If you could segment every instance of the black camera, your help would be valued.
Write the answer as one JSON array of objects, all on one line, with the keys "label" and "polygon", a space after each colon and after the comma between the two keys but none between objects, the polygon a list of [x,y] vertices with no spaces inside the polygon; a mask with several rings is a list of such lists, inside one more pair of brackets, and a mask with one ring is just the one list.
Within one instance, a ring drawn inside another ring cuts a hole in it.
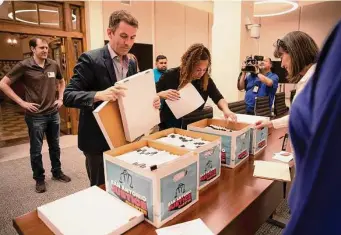
[{"label": "black camera", "polygon": [[247,56],[245,62],[244,60],[245,67],[241,69],[243,70],[241,71],[248,72],[254,72],[252,73],[256,72],[256,66],[258,66],[258,62],[264,60],[264,56],[255,55],[254,57],[250,56]]}]

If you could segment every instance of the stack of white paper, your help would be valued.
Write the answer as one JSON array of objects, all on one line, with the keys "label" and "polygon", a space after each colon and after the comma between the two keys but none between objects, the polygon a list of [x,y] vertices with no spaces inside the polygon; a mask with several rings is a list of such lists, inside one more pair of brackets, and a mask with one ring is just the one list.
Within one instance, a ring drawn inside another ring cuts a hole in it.
[{"label": "stack of white paper", "polygon": [[176,118],[178,119],[194,111],[201,106],[204,102],[203,98],[201,96],[194,86],[190,83],[186,85],[186,86],[179,90],[180,95],[180,99],[175,101],[165,100],[167,101],[165,101]]},{"label": "stack of white paper", "polygon": [[172,134],[174,133],[168,135],[168,136],[157,139],[157,141],[180,147],[183,147],[189,149],[194,150],[206,144],[211,143],[208,141],[203,140],[200,138],[194,138],[178,134]]},{"label": "stack of white paper", "polygon": [[143,221],[144,217],[143,213],[133,208],[96,186],[84,190],[60,199],[37,208],[39,218],[47,225],[54,234],[73,235],[91,235],[95,234],[99,235],[116,234],[121,234]]},{"label": "stack of white paper", "polygon": [[142,135],[149,132],[149,130],[160,123],[160,118],[159,111],[153,107],[153,100],[157,97],[155,84],[153,72],[150,68],[149,70],[142,72],[117,82],[117,84],[123,84],[127,89],[124,97],[119,97],[118,101],[124,129],[125,134],[127,141],[131,142]]},{"label": "stack of white paper", "polygon": [[154,165],[155,165],[159,168],[160,166],[176,159],[177,159],[178,156],[165,151],[163,151],[150,147],[144,147],[137,150],[123,154],[124,155],[117,156],[117,159],[124,161],[130,164],[135,165],[142,168],[147,168],[147,169]]},{"label": "stack of white paper", "polygon": [[277,162],[263,161],[254,161],[254,163],[255,167],[253,176],[256,177],[267,179],[277,180],[282,181],[287,181],[287,182],[291,181],[289,166],[288,164],[284,163]]},{"label": "stack of white paper", "polygon": [[163,228],[159,229],[156,230],[157,234],[160,235],[209,235],[213,235],[212,231],[209,229],[201,219],[197,219],[191,221]]},{"label": "stack of white paper", "polygon": [[293,159],[293,154],[288,152],[282,151],[278,153],[276,153],[274,154],[273,159],[288,163],[289,162]]}]

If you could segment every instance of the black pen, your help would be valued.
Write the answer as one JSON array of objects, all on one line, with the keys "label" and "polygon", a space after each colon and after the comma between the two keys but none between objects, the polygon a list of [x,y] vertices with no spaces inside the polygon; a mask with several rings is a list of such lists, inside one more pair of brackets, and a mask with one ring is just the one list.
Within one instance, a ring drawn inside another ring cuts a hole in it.
[{"label": "black pen", "polygon": [[282,151],[286,151],[288,138],[288,133],[286,133],[283,140],[282,147]]}]

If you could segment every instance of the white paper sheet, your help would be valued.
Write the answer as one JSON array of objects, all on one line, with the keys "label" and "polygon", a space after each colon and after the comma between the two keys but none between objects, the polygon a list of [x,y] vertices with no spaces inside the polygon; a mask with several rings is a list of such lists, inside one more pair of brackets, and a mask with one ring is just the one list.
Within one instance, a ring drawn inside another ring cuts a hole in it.
[{"label": "white paper sheet", "polygon": [[127,87],[127,89],[125,92],[125,97],[120,97],[118,100],[119,105],[125,134],[127,141],[131,142],[142,135],[149,132],[149,130],[160,123],[160,118],[159,111],[153,107],[153,102],[156,96],[157,97],[155,84],[154,79],[153,71],[150,69],[145,71],[129,77],[117,82],[117,84],[121,84]]},{"label": "white paper sheet", "polygon": [[51,229],[54,234],[75,235],[91,235],[96,234],[100,235],[111,234],[121,234],[123,233],[144,220],[144,216],[143,213],[128,205],[96,186],[94,186],[78,192],[37,208],[39,218]]},{"label": "white paper sheet", "polygon": [[172,145],[185,148],[188,149],[194,150],[206,144],[211,143],[208,141],[203,140],[200,138],[194,138],[178,134],[171,133],[173,134],[169,134],[168,136],[157,139],[157,141]]},{"label": "white paper sheet", "polygon": [[275,162],[265,161],[257,160],[259,161],[254,161],[254,163],[255,167],[253,176],[256,177],[268,179],[283,181],[287,181],[287,182],[291,181],[289,166],[289,165],[285,163]]},{"label": "white paper sheet", "polygon": [[194,111],[201,106],[204,102],[203,98],[201,96],[194,86],[190,83],[186,85],[186,86],[179,90],[180,95],[180,99],[176,101],[172,101],[168,100],[165,101],[176,118],[178,119]]},{"label": "white paper sheet", "polygon": [[157,165],[158,169],[160,166],[165,164],[178,158],[180,156],[174,155],[166,151],[157,150],[157,149],[149,147],[144,147],[137,150],[130,152],[126,153],[116,157],[118,159],[130,164],[135,165],[141,168],[148,169],[151,167],[149,166]]},{"label": "white paper sheet", "polygon": [[213,235],[212,231],[209,229],[201,219],[197,219],[191,221],[163,228],[159,229],[156,230],[157,234],[160,235],[209,235]]},{"label": "white paper sheet", "polygon": [[293,159],[293,157],[292,153],[287,152],[283,151],[282,151],[278,153],[276,153],[274,154],[273,159],[278,160],[283,162],[288,163]]}]

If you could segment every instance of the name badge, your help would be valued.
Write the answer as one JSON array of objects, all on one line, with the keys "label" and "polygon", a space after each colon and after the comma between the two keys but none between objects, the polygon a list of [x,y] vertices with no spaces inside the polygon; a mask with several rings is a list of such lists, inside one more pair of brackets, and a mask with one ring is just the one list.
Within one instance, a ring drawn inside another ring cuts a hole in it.
[{"label": "name badge", "polygon": [[47,72],[48,78],[55,78],[55,72]]},{"label": "name badge", "polygon": [[254,85],[253,91],[254,93],[258,93],[259,88],[260,87],[256,85],[255,87]]}]

